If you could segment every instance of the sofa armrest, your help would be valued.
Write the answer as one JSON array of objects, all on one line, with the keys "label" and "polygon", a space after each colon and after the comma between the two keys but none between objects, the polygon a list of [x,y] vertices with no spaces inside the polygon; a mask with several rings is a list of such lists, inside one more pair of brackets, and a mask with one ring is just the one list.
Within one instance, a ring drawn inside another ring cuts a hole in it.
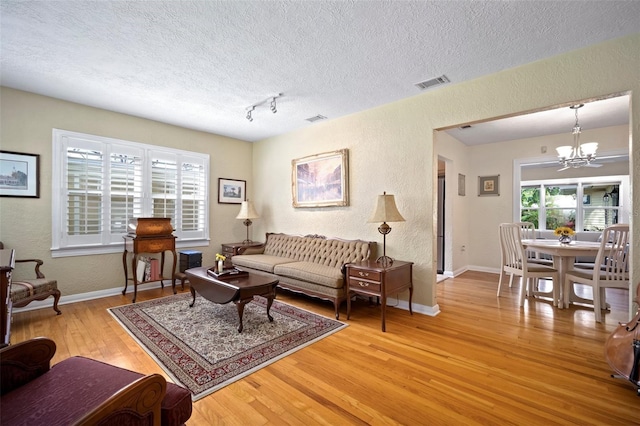
[{"label": "sofa armrest", "polygon": [[263,244],[259,246],[243,247],[239,248],[238,251],[238,255],[246,255],[259,254],[263,254],[265,250],[265,244]]},{"label": "sofa armrest", "polygon": [[49,371],[50,367],[50,362],[54,355],[56,350],[56,346],[53,340],[43,337],[38,337],[30,340],[5,347],[0,350],[0,396],[23,385]]},{"label": "sofa armrest", "polygon": [[147,416],[152,415],[152,425],[161,426],[161,404],[166,392],[167,382],[160,374],[152,374],[140,378],[118,391],[75,423],[75,425],[115,424],[149,424]]}]

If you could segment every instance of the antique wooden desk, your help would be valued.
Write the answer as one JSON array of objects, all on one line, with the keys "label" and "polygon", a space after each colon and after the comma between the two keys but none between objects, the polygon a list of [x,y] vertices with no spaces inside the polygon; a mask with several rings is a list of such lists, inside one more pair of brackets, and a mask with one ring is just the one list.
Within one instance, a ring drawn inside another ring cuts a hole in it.
[{"label": "antique wooden desk", "polygon": [[[163,279],[171,279],[174,293],[176,293],[174,275],[176,270],[177,258],[175,247],[176,236],[171,235],[172,230],[169,218],[139,218],[137,221],[136,234],[127,235],[123,237],[124,241],[123,264],[125,279],[125,285],[122,293],[125,296],[129,280],[132,279],[134,286],[134,294],[132,302],[136,301],[138,284],[145,282],[138,280],[138,255],[142,253],[161,253],[160,275],[158,280],[161,282],[161,286],[164,287]],[[165,258],[165,252],[170,251],[173,255],[173,261],[170,277],[163,277]],[[129,279],[127,260],[131,252],[132,277]]]}]

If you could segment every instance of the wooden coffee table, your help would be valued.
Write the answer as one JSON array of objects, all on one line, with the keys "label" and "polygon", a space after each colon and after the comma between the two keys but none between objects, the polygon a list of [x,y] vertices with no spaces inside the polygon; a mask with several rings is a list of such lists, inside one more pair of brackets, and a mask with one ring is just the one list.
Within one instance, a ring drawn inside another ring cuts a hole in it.
[{"label": "wooden coffee table", "polygon": [[273,318],[270,314],[270,308],[276,296],[276,287],[279,281],[273,278],[257,274],[250,273],[245,276],[220,279],[207,274],[208,267],[199,267],[186,270],[185,273],[189,279],[190,289],[193,299],[189,307],[193,307],[195,303],[196,292],[206,299],[215,303],[224,304],[231,302],[236,304],[239,317],[239,322],[238,333],[242,332],[243,328],[243,318],[244,306],[249,302],[253,300],[253,296],[258,295],[267,298],[267,315],[269,322],[273,322]]}]

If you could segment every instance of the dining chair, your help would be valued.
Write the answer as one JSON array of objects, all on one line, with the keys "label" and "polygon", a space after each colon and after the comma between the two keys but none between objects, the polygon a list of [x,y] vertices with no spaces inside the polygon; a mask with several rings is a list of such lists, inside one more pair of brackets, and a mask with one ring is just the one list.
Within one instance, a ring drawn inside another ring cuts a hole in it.
[{"label": "dining chair", "polygon": [[[617,224],[607,227],[603,232],[593,269],[574,268],[565,274],[565,283],[564,294],[568,295],[571,288],[574,284],[580,284],[591,286],[593,291],[593,303],[596,322],[602,322],[602,315],[601,310],[606,308],[606,288],[630,289],[629,270],[629,224]],[[565,308],[569,306],[570,301],[568,297],[563,301]]]},{"label": "dining chair", "polygon": [[[523,222],[514,222],[519,225],[521,230],[521,238],[533,240],[537,239],[536,231],[535,226],[532,222]],[[552,266],[553,263],[551,259],[546,258],[541,258],[539,253],[531,250],[525,250],[529,262],[537,263],[549,266]]]},{"label": "dining chair", "polygon": [[506,274],[511,274],[511,280],[514,275],[520,276],[519,302],[520,306],[524,305],[525,294],[533,294],[535,289],[534,284],[538,279],[545,278],[551,278],[553,281],[553,304],[557,305],[559,298],[559,275],[557,269],[547,265],[530,262],[522,243],[522,237],[523,233],[521,224],[517,222],[515,223],[503,223],[499,225],[499,237],[501,248],[501,269],[497,295],[499,298],[503,279]]}]

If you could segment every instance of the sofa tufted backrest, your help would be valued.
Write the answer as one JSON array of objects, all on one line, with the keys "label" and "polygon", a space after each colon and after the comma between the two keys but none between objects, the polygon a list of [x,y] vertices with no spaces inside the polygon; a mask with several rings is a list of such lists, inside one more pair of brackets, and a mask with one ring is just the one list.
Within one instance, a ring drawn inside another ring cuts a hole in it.
[{"label": "sofa tufted backrest", "polygon": [[340,267],[346,263],[364,260],[375,254],[376,243],[359,240],[344,240],[336,238],[328,239],[318,236],[307,237],[283,234],[267,233],[264,254],[269,255],[288,258],[300,261],[306,261],[333,267]]}]

